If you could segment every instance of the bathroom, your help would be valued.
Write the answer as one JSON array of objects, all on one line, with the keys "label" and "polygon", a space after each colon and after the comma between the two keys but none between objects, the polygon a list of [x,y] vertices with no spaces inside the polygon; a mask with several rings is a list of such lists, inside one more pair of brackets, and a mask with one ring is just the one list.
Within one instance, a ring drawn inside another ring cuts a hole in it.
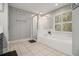
[{"label": "bathroom", "polygon": [[[74,46],[72,46],[72,18],[73,14],[72,16],[72,3],[45,3],[47,4],[42,3],[38,3],[36,4],[32,3],[26,4],[28,3],[5,3],[4,6],[4,12],[2,11],[3,13],[0,12],[1,15],[3,15],[2,17],[0,16],[1,19],[6,19],[6,21],[4,20],[0,20],[1,21],[0,24],[3,29],[4,34],[5,34],[7,45],[7,49],[8,50],[4,49],[5,53],[7,51],[13,50],[17,50],[15,51],[19,54],[18,55],[26,56],[30,55],[31,56],[36,55],[40,56],[38,55],[50,55],[48,56],[53,55],[51,56],[58,54],[59,56],[62,55],[69,56],[76,55],[73,51],[77,52],[75,51],[77,50],[73,50]],[[53,48],[53,52],[56,52],[56,54],[49,53],[48,50],[52,50]],[[44,49],[45,49],[47,45],[48,48],[46,49],[49,49],[41,52],[42,49],[43,51],[43,47],[44,47]],[[34,40],[35,42],[33,43],[29,42],[30,40]],[[1,27],[0,30],[2,31]],[[6,43],[2,44],[5,45],[5,44]],[[41,46],[44,45],[45,45],[45,46]],[[41,45],[39,44],[43,44]],[[33,12],[30,12],[31,11]],[[26,41],[28,42],[25,42]],[[28,47],[29,46],[31,47]]]}]

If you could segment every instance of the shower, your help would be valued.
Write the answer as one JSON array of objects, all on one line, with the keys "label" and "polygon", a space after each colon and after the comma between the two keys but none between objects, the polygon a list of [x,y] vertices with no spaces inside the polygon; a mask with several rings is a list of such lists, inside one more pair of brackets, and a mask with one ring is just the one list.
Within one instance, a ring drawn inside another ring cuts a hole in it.
[{"label": "shower", "polygon": [[33,43],[37,41],[38,29],[38,25],[39,15],[34,15],[32,20],[31,33],[31,40],[28,41],[31,43]]}]

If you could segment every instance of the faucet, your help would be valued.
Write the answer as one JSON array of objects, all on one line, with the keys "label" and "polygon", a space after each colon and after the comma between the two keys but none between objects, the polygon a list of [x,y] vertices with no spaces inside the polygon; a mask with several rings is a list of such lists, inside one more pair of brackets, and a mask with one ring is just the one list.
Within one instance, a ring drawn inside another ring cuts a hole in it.
[{"label": "faucet", "polygon": [[49,32],[47,33],[51,35],[51,31],[47,31]]}]

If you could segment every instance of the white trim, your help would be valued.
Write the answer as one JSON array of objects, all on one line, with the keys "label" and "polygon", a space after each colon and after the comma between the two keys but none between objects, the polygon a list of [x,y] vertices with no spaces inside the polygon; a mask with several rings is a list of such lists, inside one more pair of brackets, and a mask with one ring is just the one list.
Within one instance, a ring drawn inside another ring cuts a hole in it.
[{"label": "white trim", "polygon": [[12,41],[9,41],[9,43],[14,43],[26,41],[30,40],[32,38],[27,38],[25,39],[16,40]]}]

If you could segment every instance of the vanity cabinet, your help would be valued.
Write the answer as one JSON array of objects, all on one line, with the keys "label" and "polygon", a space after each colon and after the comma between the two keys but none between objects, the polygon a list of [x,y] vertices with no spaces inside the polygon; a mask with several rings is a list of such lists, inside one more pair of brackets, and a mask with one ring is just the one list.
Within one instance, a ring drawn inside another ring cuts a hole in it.
[{"label": "vanity cabinet", "polygon": [[0,36],[0,54],[4,53],[3,52],[3,33],[1,33]]}]

